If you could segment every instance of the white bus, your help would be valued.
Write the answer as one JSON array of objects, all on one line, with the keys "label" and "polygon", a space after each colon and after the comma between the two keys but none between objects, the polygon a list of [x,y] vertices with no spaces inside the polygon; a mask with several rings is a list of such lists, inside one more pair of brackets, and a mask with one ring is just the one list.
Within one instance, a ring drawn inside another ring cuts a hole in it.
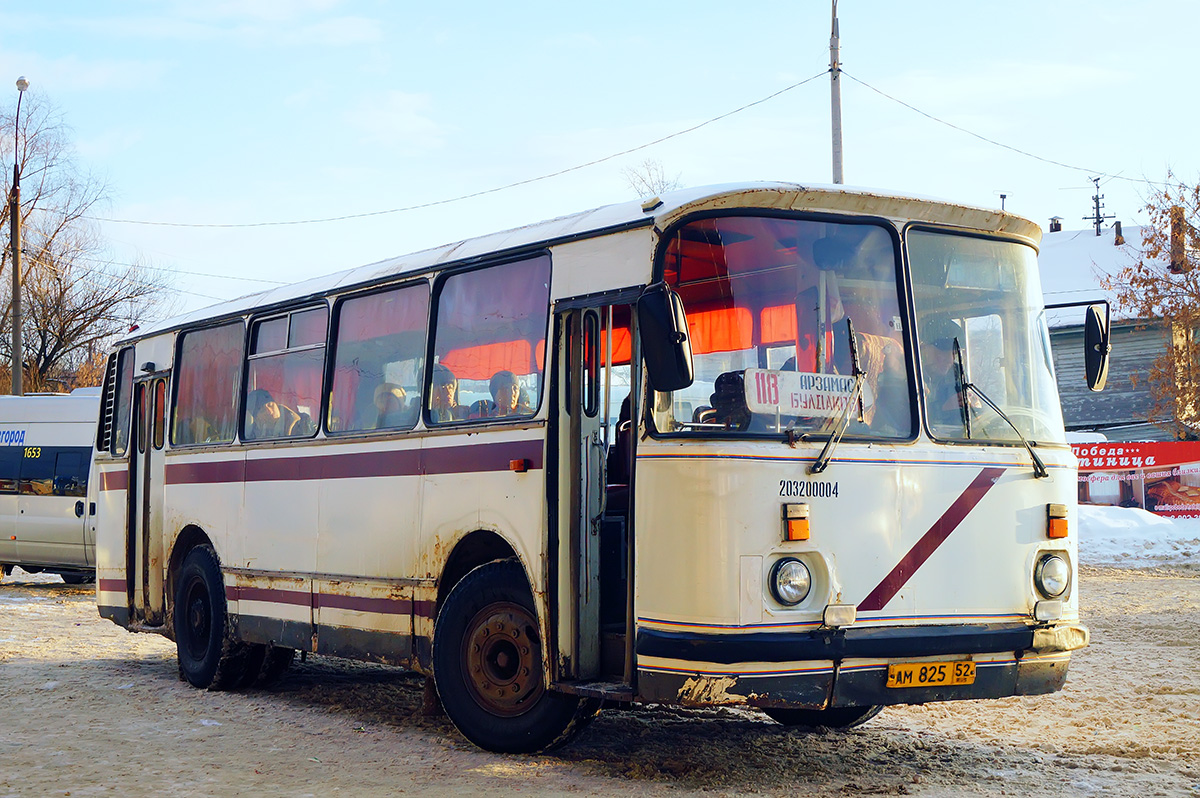
[{"label": "white bus", "polygon": [[87,501],[87,485],[100,402],[98,388],[81,388],[69,394],[34,394],[23,396],[0,396],[0,573],[7,576],[15,565],[32,574],[43,571],[60,574],[66,583],[77,584],[95,579],[95,521]]},{"label": "white bus", "polygon": [[[868,720],[884,705],[1047,693],[1062,688],[1071,650],[1087,645],[1076,585],[1076,464],[1064,435],[1037,270],[1038,226],[1001,211],[831,187],[754,184],[675,192],[448,245],[222,304],[163,324],[122,341],[110,357],[96,455],[98,611],[122,626],[175,638],[183,677],[197,687],[232,688],[281,672],[296,650],[396,664],[432,676],[447,714],[469,740],[495,751],[534,751],[563,743],[605,702],[750,705],[787,725],[849,726]],[[1088,309],[1094,383],[1103,375],[1102,321]]]}]

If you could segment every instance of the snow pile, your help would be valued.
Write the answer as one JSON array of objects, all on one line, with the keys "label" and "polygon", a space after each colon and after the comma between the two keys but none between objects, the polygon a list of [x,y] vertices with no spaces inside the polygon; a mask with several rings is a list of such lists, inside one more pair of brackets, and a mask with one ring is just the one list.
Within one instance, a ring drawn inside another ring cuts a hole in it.
[{"label": "snow pile", "polygon": [[1175,563],[1189,563],[1200,556],[1200,519],[1163,518],[1138,508],[1129,508],[1087,505],[1080,504],[1079,509],[1079,558],[1083,564],[1131,567],[1150,567]]}]

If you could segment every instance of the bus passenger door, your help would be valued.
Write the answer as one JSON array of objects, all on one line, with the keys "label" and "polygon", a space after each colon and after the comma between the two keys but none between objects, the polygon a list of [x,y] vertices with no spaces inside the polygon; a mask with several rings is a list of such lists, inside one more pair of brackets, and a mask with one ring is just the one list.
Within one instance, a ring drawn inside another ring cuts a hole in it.
[{"label": "bus passenger door", "polygon": [[603,436],[600,394],[599,348],[601,336],[601,316],[596,308],[568,310],[556,318],[557,354],[555,405],[558,453],[557,584],[558,679],[597,679],[601,671],[600,533],[604,499],[606,443]]},{"label": "bus passenger door", "polygon": [[137,382],[134,387],[133,426],[130,456],[127,569],[132,619],[149,626],[158,626],[164,622],[163,542],[162,509],[163,505],[165,424],[167,384],[167,376],[160,374]]}]

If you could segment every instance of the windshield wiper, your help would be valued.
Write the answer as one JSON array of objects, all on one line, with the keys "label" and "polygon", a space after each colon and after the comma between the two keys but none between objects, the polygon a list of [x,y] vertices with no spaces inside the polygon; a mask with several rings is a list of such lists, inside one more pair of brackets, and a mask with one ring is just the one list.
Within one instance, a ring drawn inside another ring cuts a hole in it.
[{"label": "windshield wiper", "polygon": [[857,416],[860,423],[864,421],[864,409],[862,395],[865,373],[861,368],[858,348],[852,320],[847,317],[847,328],[854,384],[845,407],[839,416],[832,433],[816,459],[808,469],[808,474],[819,474],[827,468],[831,460],[833,451],[842,437],[849,423],[849,415],[852,407],[857,407]]},{"label": "windshield wiper", "polygon": [[977,386],[965,379],[961,349],[957,336],[953,342],[953,347],[956,375],[956,387],[959,392],[960,402],[967,438],[971,438],[970,423],[970,410],[968,400],[968,392],[973,392],[1011,427],[1031,457],[1035,478],[1047,478],[1049,474],[1043,462],[1030,444],[1007,414]]}]

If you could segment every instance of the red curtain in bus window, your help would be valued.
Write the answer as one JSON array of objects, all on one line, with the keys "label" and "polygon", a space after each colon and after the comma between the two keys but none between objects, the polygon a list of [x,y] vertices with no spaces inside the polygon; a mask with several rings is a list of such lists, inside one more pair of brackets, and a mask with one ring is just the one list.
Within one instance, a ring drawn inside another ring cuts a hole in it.
[{"label": "red curtain in bus window", "polygon": [[[419,370],[425,344],[429,291],[426,282],[392,290],[348,299],[340,303],[337,315],[336,349],[328,421],[330,431],[363,429],[374,425],[373,404],[368,404],[375,388],[383,381],[385,365],[391,362],[414,359]],[[420,397],[411,391],[419,387],[407,386],[410,401]]]},{"label": "red curtain in bus window", "polygon": [[693,353],[703,354],[744,350],[753,348],[753,320],[749,310],[742,307],[735,307],[695,312],[688,315],[689,330],[692,342]]},{"label": "red curtain in bus window", "polygon": [[232,440],[236,426],[235,407],[238,389],[237,382],[243,355],[243,326],[240,322],[184,334],[175,371],[176,393],[171,439],[173,444],[182,444]]},{"label": "red curtain in bus window", "polygon": [[[471,379],[482,380],[488,379],[498,371],[506,370],[518,375],[524,375],[543,369],[544,347],[540,340],[535,349],[527,341],[511,341],[454,350],[441,358],[440,363],[448,368],[461,379]],[[536,360],[532,359],[536,353]]]},{"label": "red curtain in bus window", "polygon": [[522,375],[543,371],[544,365],[545,334],[549,307],[549,257],[541,257],[453,275],[444,282],[439,295],[435,347],[439,363],[446,366],[460,379],[487,380],[497,371],[506,370]]}]

